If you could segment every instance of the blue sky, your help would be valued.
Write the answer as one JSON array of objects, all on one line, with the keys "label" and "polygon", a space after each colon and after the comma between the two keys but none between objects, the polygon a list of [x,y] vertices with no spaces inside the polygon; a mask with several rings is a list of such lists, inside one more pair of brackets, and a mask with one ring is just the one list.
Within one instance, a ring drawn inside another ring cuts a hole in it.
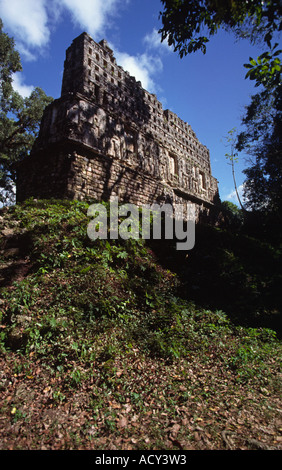
[{"label": "blue sky", "polygon": [[[65,52],[74,38],[84,31],[88,32],[96,42],[105,38],[113,49],[118,63],[136,77],[149,92],[155,93],[165,108],[172,110],[182,119],[190,124],[201,142],[209,148],[211,157],[212,173],[218,180],[221,199],[238,203],[234,193],[234,186],[230,167],[225,156],[230,150],[224,138],[233,127],[240,129],[241,121],[245,106],[250,102],[250,96],[258,91],[250,80],[245,80],[246,69],[242,66],[251,56],[255,58],[262,53],[262,49],[250,45],[249,41],[236,42],[233,35],[222,32],[213,37],[207,47],[207,54],[197,52],[182,59],[165,44],[160,42],[160,36],[156,33],[161,26],[159,15],[162,5],[159,0],[0,0],[0,16],[4,24],[4,30],[14,38],[22,59],[23,71],[14,77],[14,87],[23,95],[28,95],[35,86],[41,87],[47,94],[57,99],[60,95]],[[235,167],[237,183],[241,189],[244,179],[243,170],[246,166],[246,156],[241,154]]]}]

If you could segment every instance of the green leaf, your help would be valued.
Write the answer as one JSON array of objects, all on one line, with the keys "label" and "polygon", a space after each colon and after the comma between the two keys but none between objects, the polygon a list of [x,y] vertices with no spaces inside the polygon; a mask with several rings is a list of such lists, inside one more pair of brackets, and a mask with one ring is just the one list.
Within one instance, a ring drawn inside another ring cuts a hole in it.
[{"label": "green leaf", "polygon": [[272,34],[269,32],[265,35],[264,40],[267,44],[269,48],[271,48],[271,44]]},{"label": "green leaf", "polygon": [[255,78],[256,73],[255,70],[251,69],[247,72],[247,73],[245,77],[245,79],[250,78],[252,80],[256,79]]},{"label": "green leaf", "polygon": [[128,255],[126,251],[123,251],[117,254],[117,258],[125,259],[129,256]]}]

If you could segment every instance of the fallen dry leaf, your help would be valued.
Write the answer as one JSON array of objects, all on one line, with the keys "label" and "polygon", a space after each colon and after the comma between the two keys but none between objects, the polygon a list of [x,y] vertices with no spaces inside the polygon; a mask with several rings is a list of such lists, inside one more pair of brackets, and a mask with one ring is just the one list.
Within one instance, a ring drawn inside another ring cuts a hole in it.
[{"label": "fallen dry leaf", "polygon": [[119,426],[117,427],[123,428],[127,427],[128,423],[127,419],[126,418],[122,416],[119,420],[117,424]]}]

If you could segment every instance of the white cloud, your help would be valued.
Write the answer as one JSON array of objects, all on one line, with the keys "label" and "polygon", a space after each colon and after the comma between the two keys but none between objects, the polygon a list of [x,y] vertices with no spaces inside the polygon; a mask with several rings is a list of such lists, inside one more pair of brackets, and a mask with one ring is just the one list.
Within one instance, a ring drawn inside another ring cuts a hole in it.
[{"label": "white cloud", "polygon": [[163,51],[170,52],[172,51],[172,47],[168,45],[167,40],[162,41],[161,43],[161,36],[158,32],[158,30],[154,28],[152,32],[147,34],[144,38],[144,42],[146,45],[148,49],[158,49],[158,51]]},{"label": "white cloud", "polygon": [[37,55],[26,47],[25,45],[20,42],[17,42],[16,47],[16,48],[20,54],[21,58],[23,58],[27,61],[29,62],[33,62],[36,61],[37,57]]},{"label": "white cloud", "polygon": [[65,7],[71,15],[73,22],[81,27],[86,29],[89,34],[94,36],[103,31],[108,22],[110,17],[113,16],[116,11],[116,7],[120,0],[61,0],[61,5]]},{"label": "white cloud", "polygon": [[30,47],[41,47],[48,43],[50,35],[49,29],[47,25],[48,19],[46,7],[47,0],[0,0],[1,16],[4,26],[11,30],[18,41]]},{"label": "white cloud", "polygon": [[163,65],[159,57],[154,57],[147,54],[146,53],[135,56],[133,56],[123,52],[115,52],[115,56],[118,64],[123,67],[123,69],[127,71],[136,78],[136,80],[141,82],[143,88],[152,93],[154,93],[157,91],[157,87],[152,77],[156,73],[162,70]]},{"label": "white cloud", "polygon": [[101,34],[104,30],[110,26],[110,19],[117,14],[117,6],[122,0],[0,0],[1,18],[4,24],[4,28],[11,32],[16,41],[17,47],[27,59],[34,60],[34,49],[39,50],[49,44],[51,32],[56,24],[62,19],[64,12],[68,12],[74,24],[79,26],[95,37],[96,35]]},{"label": "white cloud", "polygon": [[24,78],[22,74],[23,73],[18,72],[14,74],[13,75],[13,89],[19,93],[23,98],[30,96],[31,93],[34,89],[34,87],[29,85],[24,84]]},{"label": "white cloud", "polygon": [[[225,199],[232,202],[236,204],[238,204],[238,198],[235,190],[233,190],[227,195]],[[242,184],[237,188],[239,196],[242,201],[243,198],[243,193],[244,185]]]}]

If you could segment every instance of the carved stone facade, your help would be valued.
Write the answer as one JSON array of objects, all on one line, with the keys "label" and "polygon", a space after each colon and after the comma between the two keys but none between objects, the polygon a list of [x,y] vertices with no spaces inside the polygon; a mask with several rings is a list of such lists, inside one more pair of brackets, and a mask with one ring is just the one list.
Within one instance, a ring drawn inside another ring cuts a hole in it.
[{"label": "carved stone facade", "polygon": [[189,201],[196,203],[200,212],[209,211],[218,196],[217,180],[211,174],[210,157],[208,149],[200,143],[190,126],[169,110],[164,110],[154,94],[149,93],[131,76],[118,65],[112,51],[105,40],[97,44],[86,32],[73,41],[66,53],[61,97],[48,106],[44,112],[39,134],[30,156],[19,166],[17,174],[17,202],[30,197],[47,198],[54,197],[84,200],[108,200],[117,195],[121,202],[131,202],[139,205],[165,202],[178,203]]}]

